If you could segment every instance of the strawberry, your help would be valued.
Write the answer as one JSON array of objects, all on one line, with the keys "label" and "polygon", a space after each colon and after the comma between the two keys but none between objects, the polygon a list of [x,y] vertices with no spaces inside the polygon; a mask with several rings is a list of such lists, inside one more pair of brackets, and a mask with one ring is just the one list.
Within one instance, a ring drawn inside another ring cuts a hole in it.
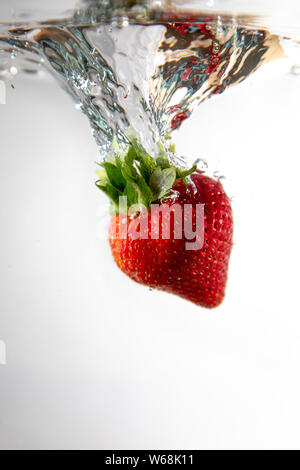
[{"label": "strawberry", "polygon": [[[109,241],[115,262],[124,273],[135,281],[146,286],[178,295],[201,306],[209,308],[218,306],[224,298],[227,279],[228,264],[232,245],[233,222],[230,202],[220,182],[212,179],[194,167],[188,170],[181,170],[172,165],[162,149],[159,157],[155,160],[133,139],[127,154],[121,158],[117,158],[103,164],[103,169],[99,173],[100,179],[95,184],[111,198],[113,211],[109,231]],[[192,231],[186,231],[187,214],[190,219],[189,223]],[[123,204],[126,195],[129,209]]]}]

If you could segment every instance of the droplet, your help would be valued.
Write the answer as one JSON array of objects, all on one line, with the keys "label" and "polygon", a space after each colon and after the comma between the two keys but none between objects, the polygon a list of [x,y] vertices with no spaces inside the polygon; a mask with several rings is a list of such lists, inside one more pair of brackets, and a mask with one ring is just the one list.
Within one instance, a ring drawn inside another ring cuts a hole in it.
[{"label": "droplet", "polygon": [[220,48],[219,42],[215,40],[214,39],[212,46],[212,52],[213,54],[217,54],[219,52]]},{"label": "droplet", "polygon": [[300,75],[300,64],[296,64],[291,67],[291,72],[292,74],[297,76]]}]

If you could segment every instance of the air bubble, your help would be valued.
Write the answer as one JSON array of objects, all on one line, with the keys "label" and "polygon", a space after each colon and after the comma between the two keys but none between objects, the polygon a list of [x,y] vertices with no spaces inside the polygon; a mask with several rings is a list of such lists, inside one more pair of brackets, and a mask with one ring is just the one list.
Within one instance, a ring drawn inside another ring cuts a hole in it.
[{"label": "air bubble", "polygon": [[11,59],[14,60],[17,56],[17,51],[13,48],[10,54]]},{"label": "air bubble", "polygon": [[213,175],[214,179],[216,179],[218,182],[225,179],[225,176],[223,175],[221,175],[219,171],[214,171]]},{"label": "air bubble", "polygon": [[9,70],[12,76],[13,74],[13,76],[17,75],[18,71],[17,67],[13,66],[11,66]]},{"label": "air bubble", "polygon": [[126,28],[129,24],[129,21],[127,17],[123,17],[122,19],[121,17],[118,23],[118,27],[122,28]]},{"label": "air bubble", "polygon": [[201,158],[199,158],[195,160],[195,164],[197,164],[198,169],[202,170],[206,170],[208,168],[208,164],[206,160]]}]

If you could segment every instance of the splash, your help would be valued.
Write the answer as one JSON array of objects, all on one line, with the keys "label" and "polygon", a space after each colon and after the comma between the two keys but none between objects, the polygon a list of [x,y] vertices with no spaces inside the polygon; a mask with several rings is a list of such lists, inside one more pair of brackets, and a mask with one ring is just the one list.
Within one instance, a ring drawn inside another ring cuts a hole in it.
[{"label": "splash", "polygon": [[102,159],[112,152],[116,141],[120,147],[128,145],[127,135],[136,135],[148,152],[155,156],[159,150],[156,142],[163,141],[188,118],[199,103],[241,82],[268,62],[284,57],[285,51],[283,38],[264,29],[251,26],[250,18],[226,15],[209,15],[198,12],[186,12],[149,6],[147,2],[85,1],[69,16],[47,21],[17,21],[12,25],[1,24],[0,37],[0,77],[8,79],[20,70],[34,74],[41,68],[45,68],[53,74],[89,119]]}]

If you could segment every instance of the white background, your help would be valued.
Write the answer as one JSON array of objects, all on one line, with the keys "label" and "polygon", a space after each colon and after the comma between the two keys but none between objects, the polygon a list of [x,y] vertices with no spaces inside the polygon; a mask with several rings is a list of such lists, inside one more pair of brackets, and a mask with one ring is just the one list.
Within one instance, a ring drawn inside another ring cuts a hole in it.
[{"label": "white background", "polygon": [[299,269],[300,262],[299,185],[299,156],[300,78],[286,74],[271,81],[239,87],[204,103],[176,136],[178,150],[192,158],[202,156],[208,160],[211,172],[216,169],[226,176],[224,183],[228,194],[234,198],[235,238],[226,300],[220,308],[209,311],[167,294],[151,291],[130,281],[114,265],[107,242],[98,237],[106,201],[94,185],[97,150],[86,119],[51,78],[37,79],[20,76],[13,80],[15,88],[7,87],[7,105],[0,105],[0,339],[7,344],[7,364],[0,367],[0,447],[4,449],[89,448],[106,449],[177,449],[300,448],[300,377],[299,373],[300,345]]}]

